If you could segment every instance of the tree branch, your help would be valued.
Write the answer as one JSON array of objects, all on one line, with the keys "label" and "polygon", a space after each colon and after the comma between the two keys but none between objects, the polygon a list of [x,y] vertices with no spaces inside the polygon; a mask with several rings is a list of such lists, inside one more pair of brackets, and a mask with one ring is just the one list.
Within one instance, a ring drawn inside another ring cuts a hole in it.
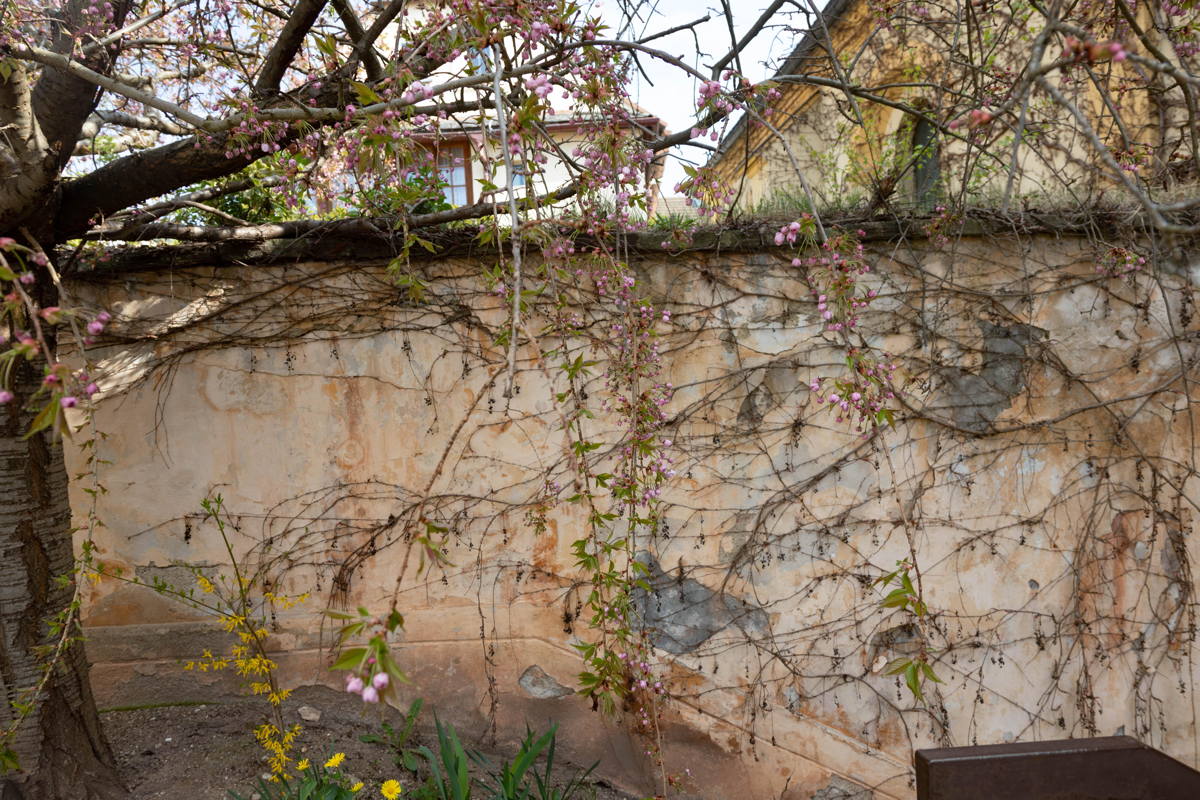
[{"label": "tree branch", "polygon": [[356,55],[361,58],[368,80],[372,82],[380,80],[383,76],[383,70],[381,62],[370,44],[365,45],[365,49],[360,50],[361,44],[366,42],[366,33],[362,26],[361,22],[348,0],[332,0],[332,4],[354,45]]},{"label": "tree branch", "polygon": [[[123,83],[109,76],[101,74],[79,62],[55,52],[33,45],[19,45],[11,49],[14,56],[51,67],[45,74],[66,74],[88,85],[89,95],[95,96],[95,87],[101,87],[183,120],[196,129],[205,129],[206,120],[175,104],[165,101],[153,94]],[[49,95],[42,103],[51,104],[55,97]],[[79,125],[91,110],[90,103]],[[77,139],[77,135],[71,138],[72,145]]]},{"label": "tree branch", "polygon": [[[256,150],[227,157],[227,136],[219,134],[214,136],[199,134],[151,149],[131,154],[101,167],[89,174],[68,182],[63,186],[62,203],[55,225],[55,237],[60,241],[82,235],[94,224],[121,210],[205,180],[225,177],[234,174],[265,155]],[[294,98],[280,97],[275,101],[290,117],[314,125],[330,124],[344,120],[345,112],[311,117],[302,109],[296,109]],[[483,107],[481,101],[463,101],[428,106],[415,106],[412,113],[436,114],[439,110],[451,114]],[[340,81],[330,80],[314,99],[319,103],[332,105],[352,92]],[[417,63],[418,76],[431,72],[442,62],[422,56]],[[285,146],[303,134],[299,126],[293,126],[276,143]],[[201,128],[222,131],[234,126],[228,121],[201,121]],[[266,108],[259,117],[271,120],[273,108]]]},{"label": "tree branch", "polygon": [[[84,0],[71,0],[61,6],[61,18],[54,22],[50,50],[42,51],[53,58],[41,62],[52,68],[43,70],[33,92],[32,107],[59,168],[63,167],[70,158],[80,137],[80,131],[99,98],[96,81],[83,75],[82,70],[93,76],[111,68],[115,53],[106,48],[98,48],[86,56],[84,62],[77,62],[63,54],[71,53],[75,45],[74,32],[78,29],[83,18]],[[113,4],[114,24],[119,26],[128,12],[129,3],[123,0]],[[62,69],[62,64],[77,64],[80,69]]]},{"label": "tree branch", "polygon": [[[157,222],[127,226],[118,231],[96,231],[87,233],[87,239],[138,241],[153,239],[171,239],[208,242],[233,241],[262,241],[310,236],[387,236],[407,224],[407,229],[430,227],[451,222],[510,213],[508,209],[490,202],[481,202],[458,208],[406,217],[372,218],[363,217],[334,220],[305,219],[256,225],[220,226],[201,226]],[[537,198],[517,201],[519,211],[568,199],[577,192],[577,184],[571,183]]]},{"label": "tree branch", "polygon": [[26,65],[18,62],[12,66],[12,70],[7,80],[0,81],[0,231],[7,232],[13,230],[28,216],[40,207],[50,192],[57,170],[54,156],[48,146],[32,107],[32,92]]},{"label": "tree branch", "polygon": [[294,10],[288,19],[266,58],[253,88],[256,95],[266,95],[277,91],[281,81],[308,33],[323,9],[325,4],[324,0],[299,0]]},{"label": "tree branch", "polygon": [[236,180],[177,196],[138,208],[131,209],[109,218],[105,225],[93,232],[105,235],[115,235],[130,225],[149,223],[192,203],[202,203],[244,191],[255,187],[270,188],[282,185],[285,180],[280,176],[268,176],[260,180],[248,178]]},{"label": "tree branch", "polygon": [[350,64],[351,68],[360,60],[365,59],[368,52],[373,53],[374,44],[382,34],[384,30],[404,8],[407,0],[390,0],[389,4],[381,11],[372,24],[371,28],[354,42],[354,52]]},{"label": "tree branch", "polygon": [[165,119],[113,110],[97,110],[92,116],[100,123],[114,125],[125,128],[153,131],[178,136],[189,134],[189,129]]}]

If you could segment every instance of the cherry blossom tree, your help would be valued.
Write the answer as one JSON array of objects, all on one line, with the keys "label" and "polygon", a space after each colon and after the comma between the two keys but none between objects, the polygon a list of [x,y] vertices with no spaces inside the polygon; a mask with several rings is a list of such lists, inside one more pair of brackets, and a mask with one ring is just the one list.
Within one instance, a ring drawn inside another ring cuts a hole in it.
[{"label": "cherry blossom tree", "polygon": [[[852,276],[866,269],[852,232],[837,230],[821,207],[822,174],[789,133],[802,114],[777,105],[789,85],[814,88],[845,124],[854,176],[872,213],[897,213],[897,188],[930,157],[929,147],[901,149],[880,137],[882,115],[895,111],[924,123],[943,143],[941,196],[951,211],[986,200],[1006,212],[1031,198],[1022,176],[1060,187],[1065,204],[1088,209],[1112,189],[1157,232],[1195,232],[1197,137],[1196,5],[1190,1],[1137,7],[1120,0],[1093,3],[833,2],[824,14],[812,0],[774,0],[737,19],[728,0],[710,14],[727,20],[728,34],[701,63],[660,48],[658,39],[694,29],[709,18],[656,27],[650,3],[623,2],[615,28],[570,0],[451,0],[432,2],[161,0],[73,0],[56,4],[9,0],[0,7],[0,280],[6,336],[0,398],[0,683],[16,711],[0,711],[23,771],[22,786],[31,797],[118,797],[124,795],[88,689],[86,663],[77,640],[69,508],[61,450],[51,439],[66,409],[85,402],[95,388],[91,375],[55,360],[62,337],[84,348],[108,323],[100,310],[71,309],[59,278],[91,262],[103,242],[263,240],[306,236],[397,236],[403,250],[424,245],[420,229],[465,220],[505,218],[510,248],[503,284],[511,300],[510,374],[519,338],[524,254],[540,225],[553,233],[552,257],[570,260],[563,230],[603,241],[639,225],[656,159],[686,142],[709,153],[731,120],[771,142],[806,197],[806,216],[780,230],[781,244],[803,240],[827,252],[819,259],[796,257],[797,269],[811,269],[814,295],[870,380],[833,379],[813,387],[860,425],[887,424],[891,365],[853,349],[853,322],[873,297],[857,291]],[[647,61],[668,65],[697,93],[694,119],[676,134],[644,129],[629,98],[634,75]],[[439,142],[458,126],[481,131],[479,201],[448,208],[436,156]],[[739,186],[727,173],[694,165],[681,186],[717,218],[736,206]],[[765,82],[744,59],[746,49],[769,31],[805,45]],[[618,483],[631,504],[649,504],[670,463],[650,448],[652,468],[631,467]],[[614,406],[635,420],[628,429],[648,443],[667,396],[657,389]],[[615,344],[617,394],[657,372],[652,355]],[[628,309],[638,304],[620,270],[590,266],[584,272]],[[582,139],[566,148],[546,127],[555,105],[569,107]],[[593,652],[597,687],[621,665],[601,647]],[[568,180],[556,186],[535,178],[550,160],[566,165]],[[899,44],[922,55],[900,71],[888,67]],[[637,325],[651,325],[655,313],[636,311]],[[516,187],[518,168],[534,178]]]}]

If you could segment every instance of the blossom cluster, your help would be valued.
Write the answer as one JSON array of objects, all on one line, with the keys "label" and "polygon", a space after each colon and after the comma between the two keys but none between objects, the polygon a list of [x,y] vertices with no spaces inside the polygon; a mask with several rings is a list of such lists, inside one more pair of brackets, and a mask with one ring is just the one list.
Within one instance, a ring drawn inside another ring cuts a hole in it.
[{"label": "blossom cluster", "polygon": [[835,412],[835,421],[839,423],[848,421],[856,425],[856,432],[866,435],[875,427],[893,422],[893,413],[889,406],[896,397],[899,390],[895,388],[895,373],[898,367],[885,352],[880,359],[871,357],[857,348],[850,348],[847,359],[849,375],[833,380],[819,377],[810,381],[809,388],[818,404],[828,403],[829,408]]},{"label": "blossom cluster", "polygon": [[723,180],[713,171],[705,167],[685,166],[684,170],[688,177],[675,185],[674,190],[699,203],[699,214],[703,217],[717,217],[730,209],[737,193],[737,189]]},{"label": "blossom cluster", "polygon": [[1111,277],[1119,277],[1143,270],[1147,262],[1145,257],[1126,247],[1117,246],[1108,249],[1098,260],[1095,268],[1097,273]]},{"label": "blossom cluster", "polygon": [[403,618],[395,609],[385,616],[373,616],[364,608],[359,608],[357,616],[327,610],[326,615],[345,622],[339,633],[339,642],[344,642],[352,637],[363,635],[368,637],[365,646],[350,647],[341,649],[332,669],[346,671],[345,690],[360,697],[365,703],[374,704],[380,701],[394,682],[408,680],[393,658],[388,641],[388,634],[393,633],[403,625]]},{"label": "blossom cluster", "polygon": [[947,248],[951,242],[950,235],[958,228],[962,218],[961,214],[944,205],[938,204],[933,209],[933,214],[925,226],[925,233],[933,247],[939,250]]},{"label": "blossom cluster", "polygon": [[[37,301],[38,269],[45,275],[50,267],[48,256],[39,248],[22,245],[10,237],[0,237],[0,311],[0,365],[17,360],[42,363],[42,382],[26,402],[43,406],[33,426],[36,431],[46,428],[61,429],[63,422],[61,411],[74,408],[97,393],[100,388],[85,365],[73,367],[54,358],[49,339],[62,329],[76,334],[84,347],[94,344],[113,317],[106,311],[90,313],[80,309],[51,305],[40,305]],[[17,400],[11,388],[0,385],[0,406]],[[0,368],[0,374],[12,372]]]},{"label": "blossom cluster", "polygon": [[[861,312],[867,308],[878,294],[873,288],[859,294],[858,278],[870,271],[861,239],[866,233],[860,230],[853,235],[842,233],[827,239],[822,243],[818,254],[805,257],[800,255],[792,259],[791,266],[805,269],[805,278],[826,329],[830,331],[850,330],[859,323]],[[782,240],[792,243],[804,226],[804,222],[792,222],[776,235],[776,241]]]},{"label": "blossom cluster", "polygon": [[1118,41],[1111,41],[1102,43],[1091,40],[1086,40],[1073,36],[1065,36],[1064,41],[1064,47],[1061,57],[1063,61],[1074,63],[1085,63],[1090,64],[1110,60],[1117,62],[1123,61],[1129,56],[1123,44]]},{"label": "blossom cluster", "polygon": [[[821,242],[815,254],[794,256],[792,266],[804,270],[804,277],[825,331],[839,334],[845,343],[847,373],[838,378],[816,377],[809,382],[809,388],[818,404],[826,404],[835,411],[837,423],[849,421],[856,425],[856,431],[865,435],[873,428],[894,421],[890,405],[898,395],[895,377],[897,365],[886,353],[877,355],[863,347],[850,345],[848,334],[858,326],[863,312],[878,296],[877,290],[860,287],[860,279],[871,271],[863,243],[866,231],[858,230],[852,233],[838,231]],[[815,220],[806,213],[799,219],[782,226],[775,234],[775,244],[811,248],[817,240]]]},{"label": "blossom cluster", "polygon": [[371,671],[377,663],[375,658],[369,657],[364,667],[364,671],[360,673],[351,673],[347,675],[345,688],[348,693],[359,695],[365,703],[377,703],[380,699],[380,692],[386,690],[390,682],[390,678],[386,672],[378,671],[371,675]]}]

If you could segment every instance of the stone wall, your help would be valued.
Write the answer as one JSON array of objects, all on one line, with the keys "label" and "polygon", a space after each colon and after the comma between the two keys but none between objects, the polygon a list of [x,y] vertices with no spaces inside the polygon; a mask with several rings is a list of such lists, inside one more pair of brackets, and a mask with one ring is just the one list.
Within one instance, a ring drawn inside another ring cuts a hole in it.
[{"label": "stone wall", "polygon": [[[1076,235],[984,233],[936,247],[911,231],[868,237],[880,298],[863,323],[868,343],[901,356],[906,387],[895,427],[862,438],[813,400],[807,382],[842,369],[843,345],[822,326],[791,252],[720,237],[682,253],[649,246],[630,256],[647,295],[673,313],[660,341],[676,393],[668,408],[678,476],[665,494],[666,524],[637,545],[651,575],[636,598],[673,699],[663,706],[663,756],[694,797],[813,798],[858,785],[885,799],[913,797],[912,748],[1127,733],[1197,765],[1195,603],[1190,565],[1196,558],[1197,449],[1195,276],[1184,245],[1150,254],[1153,270],[1117,279],[1095,272],[1102,245]],[[181,561],[219,572],[229,559],[199,511],[201,498],[221,493],[247,562],[284,592],[313,591],[309,604],[277,614],[276,642],[287,683],[329,682],[319,610],[349,604],[384,609],[395,594],[408,622],[396,650],[413,679],[406,696],[423,696],[453,722],[512,743],[529,723],[559,720],[568,753],[629,790],[653,791],[658,779],[630,715],[604,718],[571,692],[581,663],[571,645],[590,636],[570,544],[583,528],[570,503],[551,505],[541,534],[526,519],[548,480],[572,483],[554,398],[556,375],[522,345],[515,397],[503,397],[502,303],[477,277],[496,256],[483,251],[414,264],[424,295],[397,288],[379,259],[353,258],[177,267],[79,279],[74,291],[116,312],[119,324],[101,352],[110,371],[95,420],[103,438],[98,558],[145,580],[191,581]],[[182,672],[178,661],[228,644],[210,621],[146,589],[107,579],[90,588],[85,615],[97,694],[103,705],[200,698],[232,690],[221,678]],[[878,603],[885,592],[872,582],[915,549],[931,620],[923,629]],[[927,683],[924,705],[878,666],[923,645],[934,651],[940,684]],[[450,565],[424,564],[411,536],[417,511],[448,529]],[[74,504],[82,519],[89,499],[77,480]],[[598,327],[604,315],[588,306],[579,311]]]}]

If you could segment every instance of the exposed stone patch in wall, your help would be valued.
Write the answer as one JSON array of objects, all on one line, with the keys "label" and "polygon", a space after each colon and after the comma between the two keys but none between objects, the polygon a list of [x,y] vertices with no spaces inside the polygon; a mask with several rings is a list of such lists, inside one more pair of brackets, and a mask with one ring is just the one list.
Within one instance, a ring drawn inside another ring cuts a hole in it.
[{"label": "exposed stone patch in wall", "polygon": [[875,794],[865,787],[859,786],[838,776],[833,776],[828,785],[811,795],[812,800],[873,800]]},{"label": "exposed stone patch in wall", "polygon": [[694,651],[713,636],[731,627],[749,636],[762,636],[768,633],[769,619],[764,611],[737,597],[711,589],[694,579],[665,573],[651,554],[643,551],[637,558],[647,566],[646,582],[651,591],[639,587],[634,590],[634,602],[639,614],[639,621],[647,630],[655,647],[677,655]]},{"label": "exposed stone patch in wall", "polygon": [[572,695],[574,690],[563,686],[538,665],[531,665],[521,675],[518,682],[521,687],[532,697],[536,699],[554,699]]},{"label": "exposed stone patch in wall", "polygon": [[982,365],[977,373],[953,367],[942,367],[940,375],[946,386],[944,393],[954,424],[961,429],[977,433],[986,433],[991,430],[998,418],[1026,388],[1026,372],[1030,367],[1030,348],[1046,337],[1046,332],[1030,325],[1020,324],[1008,326],[999,325],[981,319],[978,324],[982,333],[981,355]]}]

